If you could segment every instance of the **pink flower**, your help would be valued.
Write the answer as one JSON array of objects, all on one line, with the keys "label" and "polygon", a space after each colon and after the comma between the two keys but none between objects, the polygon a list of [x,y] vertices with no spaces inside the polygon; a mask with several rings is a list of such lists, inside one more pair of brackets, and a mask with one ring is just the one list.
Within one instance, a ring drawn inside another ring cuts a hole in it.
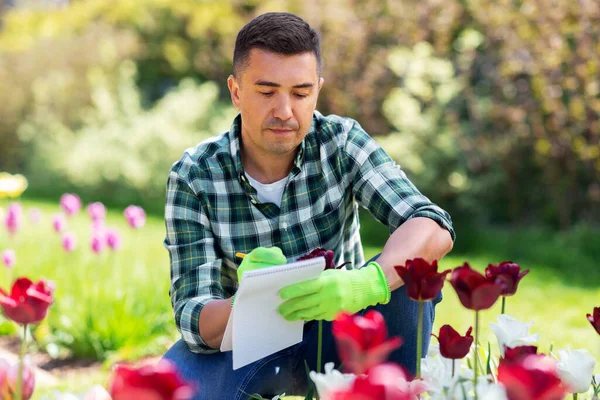
[{"label": "pink flower", "polygon": [[136,229],[140,228],[144,226],[146,221],[146,214],[142,207],[134,205],[129,205],[124,211],[124,215],[128,222],[131,227]]},{"label": "pink flower", "polygon": [[118,250],[121,248],[122,240],[119,231],[115,229],[108,229],[106,232],[105,238],[108,245],[112,250]]},{"label": "pink flower", "polygon": [[[18,361],[11,365],[4,359],[0,359],[0,399],[14,399],[17,385],[18,369],[19,362]],[[30,399],[33,393],[35,385],[35,377],[31,365],[30,358],[26,355],[23,365],[22,397],[22,400],[26,400]]]},{"label": "pink flower", "polygon": [[11,268],[15,265],[16,261],[16,255],[14,250],[10,249],[6,250],[2,253],[2,259],[4,264],[7,268]]},{"label": "pink flower", "polygon": [[17,233],[21,226],[22,220],[22,213],[23,215],[22,205],[19,203],[11,203],[8,208],[6,217],[5,221],[5,225],[9,233],[9,234],[13,235]]},{"label": "pink flower", "polygon": [[73,216],[80,212],[82,205],[81,201],[78,195],[69,193],[66,193],[61,196],[60,205],[65,212],[69,216]]},{"label": "pink flower", "polygon": [[55,232],[60,233],[64,231],[66,229],[67,225],[66,220],[63,214],[62,213],[58,213],[53,216],[52,222],[53,228]]},{"label": "pink flower", "polygon": [[36,224],[40,222],[42,215],[42,213],[40,209],[36,208],[32,208],[29,212],[29,218],[32,223]]},{"label": "pink flower", "polygon": [[100,254],[105,248],[107,243],[106,240],[106,235],[102,232],[96,231],[92,236],[90,245],[93,252],[97,254]]},{"label": "pink flower", "polygon": [[69,253],[75,250],[77,246],[77,238],[74,233],[70,232],[68,232],[63,235],[62,240],[62,245],[64,250],[68,253]]},{"label": "pink flower", "polygon": [[106,208],[103,203],[99,202],[95,202],[90,204],[87,206],[87,212],[90,217],[93,221],[102,220],[104,220],[106,216]]}]

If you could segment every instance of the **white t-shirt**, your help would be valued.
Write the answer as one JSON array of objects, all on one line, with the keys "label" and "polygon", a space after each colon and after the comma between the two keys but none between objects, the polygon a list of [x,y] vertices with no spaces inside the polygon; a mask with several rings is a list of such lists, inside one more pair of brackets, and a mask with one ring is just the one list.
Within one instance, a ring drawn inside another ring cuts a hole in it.
[{"label": "white t-shirt", "polygon": [[282,195],[288,178],[286,176],[284,179],[268,184],[264,184],[256,180],[250,176],[245,172],[245,174],[250,183],[257,191],[258,198],[260,202],[267,203],[273,203],[280,207],[281,207]]}]

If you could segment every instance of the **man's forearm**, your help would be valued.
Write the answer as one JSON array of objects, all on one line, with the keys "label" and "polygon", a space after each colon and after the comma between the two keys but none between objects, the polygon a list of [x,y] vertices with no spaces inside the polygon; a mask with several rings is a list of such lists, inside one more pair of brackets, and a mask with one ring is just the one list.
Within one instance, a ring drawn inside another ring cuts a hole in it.
[{"label": "man's forearm", "polygon": [[406,260],[419,257],[424,259],[429,262],[435,260],[439,260],[453,248],[453,242],[450,233],[445,229],[441,227],[434,221],[428,218],[423,217],[419,217],[408,220],[395,230],[387,241],[381,254],[377,261],[382,268],[388,280],[391,290],[401,287],[404,283],[395,271],[393,267],[397,265],[404,265]]},{"label": "man's forearm", "polygon": [[199,325],[200,335],[207,345],[215,349],[219,349],[221,344],[222,340],[232,307],[231,302],[231,298],[227,299],[209,301],[201,310],[199,320]]}]

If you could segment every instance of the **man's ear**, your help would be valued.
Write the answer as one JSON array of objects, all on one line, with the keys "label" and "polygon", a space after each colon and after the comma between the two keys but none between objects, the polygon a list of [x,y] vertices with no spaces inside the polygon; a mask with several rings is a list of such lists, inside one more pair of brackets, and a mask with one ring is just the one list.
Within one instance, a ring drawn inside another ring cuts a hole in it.
[{"label": "man's ear", "polygon": [[240,101],[239,92],[240,90],[239,85],[236,78],[232,75],[230,75],[227,80],[228,86],[231,96],[232,103],[235,108],[239,111],[240,109]]},{"label": "man's ear", "polygon": [[318,91],[320,92],[321,89],[324,83],[324,78],[322,77],[319,78]]}]

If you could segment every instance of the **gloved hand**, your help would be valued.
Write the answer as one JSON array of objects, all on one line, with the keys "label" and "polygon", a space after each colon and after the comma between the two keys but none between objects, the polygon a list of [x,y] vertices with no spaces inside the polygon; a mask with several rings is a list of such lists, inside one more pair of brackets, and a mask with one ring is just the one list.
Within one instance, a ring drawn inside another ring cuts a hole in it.
[{"label": "gloved hand", "polygon": [[370,262],[366,267],[353,270],[326,270],[316,279],[287,286],[280,291],[280,298],[287,299],[278,309],[279,313],[288,321],[303,320],[324,320],[333,321],[340,312],[355,313],[369,306],[380,303],[387,304],[391,296],[390,288],[382,268],[375,262]]},{"label": "gloved hand", "polygon": [[283,254],[281,249],[277,247],[271,247],[267,248],[263,247],[258,247],[245,256],[237,270],[238,282],[241,283],[243,274],[243,272],[279,265],[286,264],[287,260]]},{"label": "gloved hand", "polygon": [[[286,264],[287,260],[283,254],[281,249],[277,247],[271,247],[267,248],[263,247],[258,247],[245,256],[237,270],[238,283],[241,284],[244,271],[247,271],[279,265]],[[232,306],[235,303],[235,293],[232,297]]]}]

